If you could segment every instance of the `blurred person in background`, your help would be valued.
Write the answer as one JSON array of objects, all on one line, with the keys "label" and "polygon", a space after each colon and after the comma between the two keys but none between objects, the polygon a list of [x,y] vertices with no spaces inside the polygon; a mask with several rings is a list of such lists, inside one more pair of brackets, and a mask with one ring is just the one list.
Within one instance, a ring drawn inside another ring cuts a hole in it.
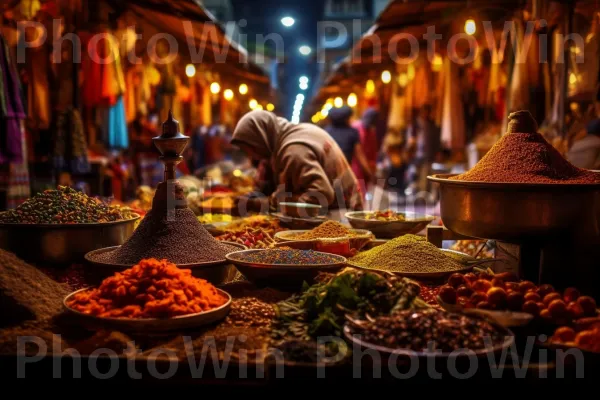
[{"label": "blurred person in background", "polygon": [[415,155],[414,164],[418,172],[418,191],[428,190],[427,177],[430,172],[432,163],[435,162],[438,153],[441,147],[440,129],[435,123],[431,115],[431,105],[425,104],[421,109],[417,117],[408,130],[409,146],[414,146],[416,152]]},{"label": "blurred person in background", "polygon": [[303,123],[295,124],[268,111],[254,110],[242,117],[234,131],[231,144],[240,148],[255,161],[263,161],[262,167],[269,167],[272,173],[262,175],[273,180],[271,187],[277,188],[273,193],[266,193],[270,198],[249,199],[247,204],[251,208],[264,210],[268,206],[276,207],[279,202],[289,201],[319,204],[330,209],[337,208],[362,209],[362,196],[356,179],[341,149],[327,132],[315,125]]},{"label": "blurred person in background", "polygon": [[587,124],[586,129],[587,135],[575,142],[565,156],[571,163],[580,168],[596,170],[600,170],[600,119],[596,118]]},{"label": "blurred person in background", "polygon": [[[361,172],[360,181],[363,182],[365,181],[370,182],[374,178],[375,165],[371,166],[361,143],[360,131],[350,125],[350,121],[353,111],[349,106],[344,106],[339,108],[332,108],[329,113],[330,124],[325,129],[338,145],[344,154],[349,165],[357,164],[357,170]],[[377,156],[375,153],[375,161]]]},{"label": "blurred person in background", "polygon": [[[379,113],[377,109],[371,107],[364,112],[361,119],[355,121],[352,125],[359,133],[360,149],[364,154],[368,168],[372,176],[376,170],[377,163],[380,147],[377,135],[377,129],[376,129]],[[364,173],[364,168],[359,161],[359,157],[355,157],[352,161],[352,168],[359,182],[363,182],[369,178]],[[363,192],[366,192],[366,188],[363,188]]]}]

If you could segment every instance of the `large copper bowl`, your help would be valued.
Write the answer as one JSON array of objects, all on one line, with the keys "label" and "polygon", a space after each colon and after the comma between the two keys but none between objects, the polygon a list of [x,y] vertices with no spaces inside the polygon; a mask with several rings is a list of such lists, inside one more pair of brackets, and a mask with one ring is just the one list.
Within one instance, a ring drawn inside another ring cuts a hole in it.
[{"label": "large copper bowl", "polygon": [[477,238],[498,240],[511,243],[543,242],[550,238],[564,235],[577,229],[584,229],[591,234],[600,237],[600,184],[531,184],[470,182],[447,179],[455,174],[441,174],[427,177],[429,180],[440,184],[441,205],[441,217],[445,226],[455,233]]}]

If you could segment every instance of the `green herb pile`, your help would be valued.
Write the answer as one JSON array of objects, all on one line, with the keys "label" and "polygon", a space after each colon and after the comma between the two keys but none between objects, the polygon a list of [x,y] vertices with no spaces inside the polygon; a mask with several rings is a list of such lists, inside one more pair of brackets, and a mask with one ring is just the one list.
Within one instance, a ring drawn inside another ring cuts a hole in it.
[{"label": "green herb pile", "polygon": [[57,190],[48,190],[39,193],[26,201],[15,209],[0,214],[0,223],[47,224],[67,224],[112,222],[130,218],[128,212],[108,205],[70,187],[58,186]]},{"label": "green herb pile", "polygon": [[398,311],[416,308],[428,308],[427,304],[423,300],[418,298],[420,288],[418,284],[404,278],[396,277],[387,278],[375,273],[369,272],[352,270],[336,276],[327,282],[316,284],[312,286],[305,285],[301,294],[295,295],[284,301],[280,302],[276,305],[277,317],[273,328],[272,335],[275,341],[281,341],[297,339],[302,340],[311,340],[321,336],[335,335],[341,336],[346,314],[362,317],[366,315],[374,317],[391,314]]}]

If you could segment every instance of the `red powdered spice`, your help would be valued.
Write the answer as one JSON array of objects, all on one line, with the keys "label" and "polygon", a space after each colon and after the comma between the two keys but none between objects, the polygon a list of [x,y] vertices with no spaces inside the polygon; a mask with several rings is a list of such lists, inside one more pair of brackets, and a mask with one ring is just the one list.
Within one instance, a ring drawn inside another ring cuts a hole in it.
[{"label": "red powdered spice", "polygon": [[473,168],[465,173],[449,179],[476,182],[500,183],[585,184],[600,183],[600,174],[576,167],[562,157],[560,153],[537,132],[537,125],[528,111],[521,111],[510,114],[509,119],[509,124],[507,132]]}]

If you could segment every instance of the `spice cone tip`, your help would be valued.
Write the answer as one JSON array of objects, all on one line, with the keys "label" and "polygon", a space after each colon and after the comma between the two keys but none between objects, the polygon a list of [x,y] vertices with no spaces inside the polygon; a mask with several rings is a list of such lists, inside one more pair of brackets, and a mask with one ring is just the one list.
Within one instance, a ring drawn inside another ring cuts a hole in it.
[{"label": "spice cone tip", "polygon": [[508,118],[508,122],[507,133],[536,133],[538,129],[537,123],[531,114],[528,110],[521,110],[509,114]]}]

